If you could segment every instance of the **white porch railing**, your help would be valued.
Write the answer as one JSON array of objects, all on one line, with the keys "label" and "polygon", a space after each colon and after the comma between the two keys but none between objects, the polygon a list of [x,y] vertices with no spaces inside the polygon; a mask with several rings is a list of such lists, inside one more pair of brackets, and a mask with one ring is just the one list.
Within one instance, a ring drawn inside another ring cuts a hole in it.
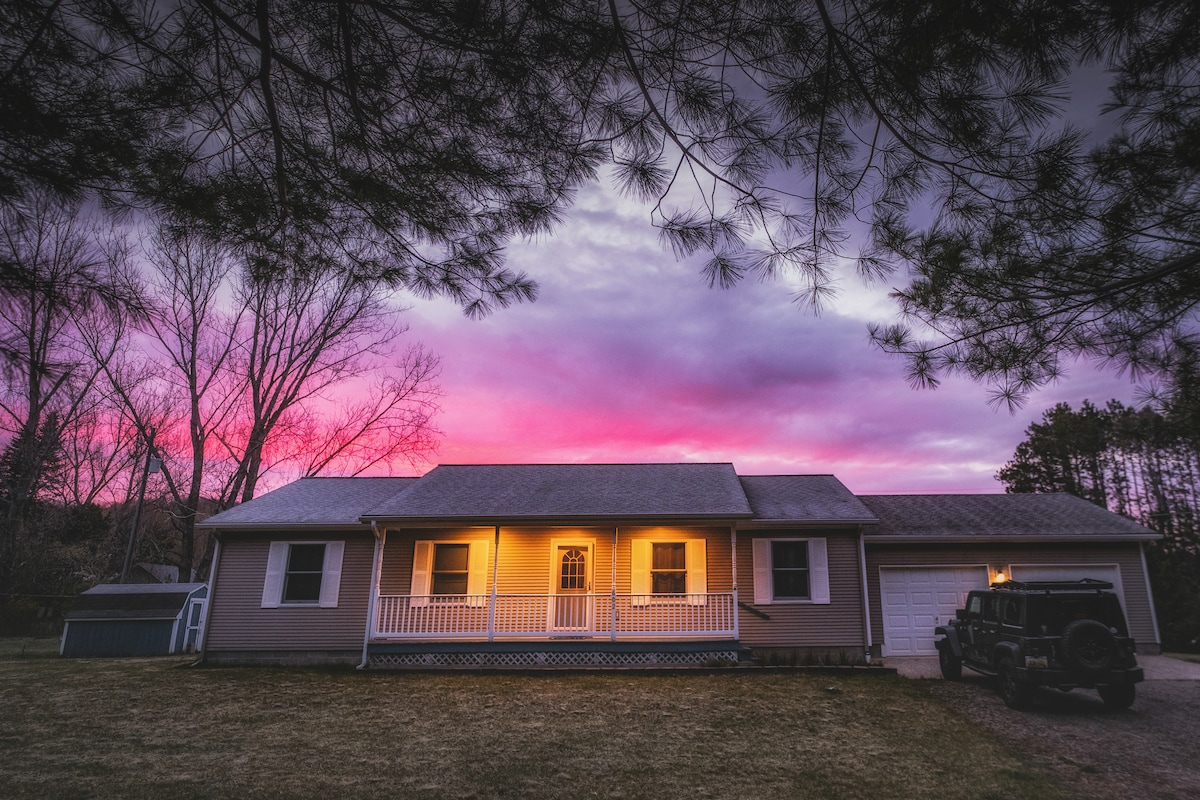
[{"label": "white porch railing", "polygon": [[578,636],[603,637],[656,637],[693,636],[734,637],[736,610],[735,594],[730,593],[628,595],[594,594],[556,595],[436,595],[432,596],[380,595],[374,635],[376,639],[492,638]]}]

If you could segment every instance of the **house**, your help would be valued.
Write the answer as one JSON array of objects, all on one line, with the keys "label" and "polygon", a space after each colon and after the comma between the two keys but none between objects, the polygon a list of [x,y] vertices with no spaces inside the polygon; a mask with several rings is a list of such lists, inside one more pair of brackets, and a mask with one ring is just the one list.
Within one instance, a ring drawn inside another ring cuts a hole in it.
[{"label": "house", "polygon": [[202,583],[155,583],[151,584],[102,584],[82,592],[66,616],[60,646],[60,655],[71,657],[155,656],[196,651],[208,586]]},{"label": "house", "polygon": [[1159,641],[1142,549],[1158,534],[1070,495],[855,496],[832,475],[738,476],[731,464],[546,464],[540,465],[442,465],[419,478],[305,478],[203,521],[218,539],[203,649],[207,660],[220,663],[353,663],[368,667],[693,665],[816,652],[861,657],[931,654],[933,627],[953,614],[967,591],[1000,579],[1103,577],[1117,585],[1142,652],[1157,652]]}]

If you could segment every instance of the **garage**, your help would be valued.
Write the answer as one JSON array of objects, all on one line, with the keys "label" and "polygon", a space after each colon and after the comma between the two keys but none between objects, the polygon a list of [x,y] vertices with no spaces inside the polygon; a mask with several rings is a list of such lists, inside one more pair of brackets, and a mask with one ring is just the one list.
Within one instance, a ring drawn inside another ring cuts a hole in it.
[{"label": "garage", "polygon": [[880,568],[880,583],[884,629],[883,656],[911,656],[936,654],[934,643],[934,628],[952,618],[956,610],[963,605],[967,591],[988,588],[988,569],[985,565],[973,566],[957,566]]}]

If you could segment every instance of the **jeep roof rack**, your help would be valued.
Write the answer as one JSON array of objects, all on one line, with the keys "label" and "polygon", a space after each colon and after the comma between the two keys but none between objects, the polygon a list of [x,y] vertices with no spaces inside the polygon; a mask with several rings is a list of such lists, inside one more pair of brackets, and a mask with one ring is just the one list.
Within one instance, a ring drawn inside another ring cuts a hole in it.
[{"label": "jeep roof rack", "polygon": [[1086,578],[1076,581],[1010,581],[990,584],[993,591],[998,589],[1033,592],[1070,591],[1101,591],[1110,590],[1114,588],[1111,582],[1090,578]]}]

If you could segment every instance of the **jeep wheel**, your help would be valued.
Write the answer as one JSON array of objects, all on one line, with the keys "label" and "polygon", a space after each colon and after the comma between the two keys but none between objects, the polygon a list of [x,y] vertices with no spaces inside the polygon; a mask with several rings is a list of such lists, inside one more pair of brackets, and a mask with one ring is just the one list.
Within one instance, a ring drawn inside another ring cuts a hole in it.
[{"label": "jeep wheel", "polygon": [[951,651],[950,647],[945,645],[937,647],[940,668],[942,677],[947,680],[956,681],[961,680],[962,674],[962,659],[954,655]]},{"label": "jeep wheel", "polygon": [[1061,655],[1066,663],[1085,671],[1094,673],[1107,671],[1113,665],[1115,640],[1113,634],[1102,622],[1091,619],[1076,619],[1063,628],[1061,639]]},{"label": "jeep wheel", "polygon": [[1135,698],[1135,686],[1131,684],[1121,684],[1117,685],[1102,685],[1096,688],[1106,707],[1115,710],[1124,710],[1131,706]]},{"label": "jeep wheel", "polygon": [[1034,692],[1033,687],[1018,676],[1015,665],[1011,657],[1005,656],[1000,659],[997,670],[1000,693],[1006,705],[1011,708],[1019,710],[1027,709],[1032,705]]}]

